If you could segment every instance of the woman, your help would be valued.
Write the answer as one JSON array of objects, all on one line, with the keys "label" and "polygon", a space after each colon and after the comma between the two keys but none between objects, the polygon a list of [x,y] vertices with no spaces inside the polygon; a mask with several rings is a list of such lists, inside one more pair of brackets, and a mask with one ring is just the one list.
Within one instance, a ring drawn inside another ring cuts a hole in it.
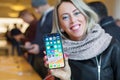
[{"label": "woman", "polygon": [[[69,65],[66,65],[66,68],[56,69],[51,70],[52,74],[58,77],[62,80],[116,80],[120,80],[120,75],[119,77],[120,71],[120,62],[119,64],[120,58],[120,49],[119,45],[120,45],[116,40],[112,39],[112,38],[109,34],[105,33],[103,29],[97,24],[97,17],[95,13],[81,0],[61,0],[58,4],[55,9],[54,16],[54,23],[53,32],[59,32],[63,38],[63,43],[64,53],[67,53],[69,60],[68,58]],[[70,65],[71,71],[71,79],[70,78],[70,71],[69,67]],[[63,74],[64,76],[60,76],[60,74]],[[65,77],[65,74],[66,75],[68,76]]]}]

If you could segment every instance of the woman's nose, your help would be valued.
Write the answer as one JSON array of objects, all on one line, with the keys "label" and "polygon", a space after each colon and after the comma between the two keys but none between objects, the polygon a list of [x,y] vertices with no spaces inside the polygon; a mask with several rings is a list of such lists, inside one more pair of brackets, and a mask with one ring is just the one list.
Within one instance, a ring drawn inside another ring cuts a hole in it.
[{"label": "woman's nose", "polygon": [[71,23],[73,23],[78,19],[74,16],[71,16],[70,21],[71,19]]}]

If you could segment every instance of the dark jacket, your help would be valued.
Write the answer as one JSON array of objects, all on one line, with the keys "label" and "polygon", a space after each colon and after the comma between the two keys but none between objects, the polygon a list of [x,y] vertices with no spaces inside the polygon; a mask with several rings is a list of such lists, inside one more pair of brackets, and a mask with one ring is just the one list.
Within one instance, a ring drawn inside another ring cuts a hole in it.
[{"label": "dark jacket", "polygon": [[[26,42],[27,41],[33,42],[35,38],[36,32],[37,28],[36,30],[38,22],[35,18],[29,25],[24,34],[26,38]],[[34,54],[29,53],[28,55],[28,59],[27,59],[30,64],[33,65],[33,62]]]},{"label": "dark jacket", "polygon": [[26,35],[24,36],[28,39],[26,40],[31,42],[35,39],[36,31],[38,29],[36,29],[38,21],[37,20],[33,20],[29,25],[24,34]]},{"label": "dark jacket", "polygon": [[[102,54],[97,57],[91,58],[93,59],[85,60],[69,60],[69,62],[71,69],[72,73],[72,77],[73,79],[71,80],[120,80],[120,61],[119,63],[120,59],[120,46],[119,42],[116,42],[116,40],[112,40],[109,46]],[[98,70],[98,66],[100,66],[100,74],[99,74]],[[98,79],[99,77],[100,76],[100,79]]]},{"label": "dark jacket", "polygon": [[43,24],[42,25],[41,27],[41,23],[42,17],[39,21],[37,27],[36,36],[34,41],[32,42],[39,45],[40,53],[39,54],[34,56],[33,67],[36,71],[42,78],[42,79],[45,78],[45,77],[48,73],[48,67],[47,69],[44,65],[43,57],[44,55],[43,50],[45,50],[44,45],[43,36],[46,34],[51,33],[52,29],[52,24],[53,10],[49,12],[46,16],[46,18]]},{"label": "dark jacket", "polygon": [[[45,34],[51,33],[52,29],[52,20],[53,14],[53,10],[49,12],[46,16],[46,18],[42,26],[41,25],[41,21],[42,17],[39,21],[37,27],[36,35],[35,39],[33,43],[35,43],[39,45],[40,53],[43,52],[44,48],[44,44],[43,37]],[[42,57],[42,55],[40,54],[38,55]]]},{"label": "dark jacket", "polygon": [[109,34],[120,42],[120,29],[116,24],[114,19],[110,16],[104,18],[100,21],[99,25],[100,24],[107,34],[108,32]]}]

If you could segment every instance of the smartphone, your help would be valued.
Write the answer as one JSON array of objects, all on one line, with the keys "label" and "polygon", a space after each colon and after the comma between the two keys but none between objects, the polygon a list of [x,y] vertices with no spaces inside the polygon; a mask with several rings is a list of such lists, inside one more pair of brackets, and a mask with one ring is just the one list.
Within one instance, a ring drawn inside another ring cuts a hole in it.
[{"label": "smartphone", "polygon": [[60,34],[58,33],[51,33],[53,34],[48,34],[44,35],[44,41],[46,50],[46,54],[48,59],[48,65],[50,69],[59,68],[66,66],[65,65],[63,51],[62,43]]}]

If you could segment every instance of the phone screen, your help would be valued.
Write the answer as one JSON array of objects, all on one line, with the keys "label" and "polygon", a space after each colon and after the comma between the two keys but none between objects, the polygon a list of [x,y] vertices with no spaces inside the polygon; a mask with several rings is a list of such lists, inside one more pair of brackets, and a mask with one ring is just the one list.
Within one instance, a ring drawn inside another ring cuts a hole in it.
[{"label": "phone screen", "polygon": [[54,68],[58,68],[63,67],[65,66],[64,61],[63,51],[61,37],[59,33],[51,33],[53,34],[48,34],[44,36],[44,40],[46,49],[46,54],[48,59],[49,67],[50,69]]}]

